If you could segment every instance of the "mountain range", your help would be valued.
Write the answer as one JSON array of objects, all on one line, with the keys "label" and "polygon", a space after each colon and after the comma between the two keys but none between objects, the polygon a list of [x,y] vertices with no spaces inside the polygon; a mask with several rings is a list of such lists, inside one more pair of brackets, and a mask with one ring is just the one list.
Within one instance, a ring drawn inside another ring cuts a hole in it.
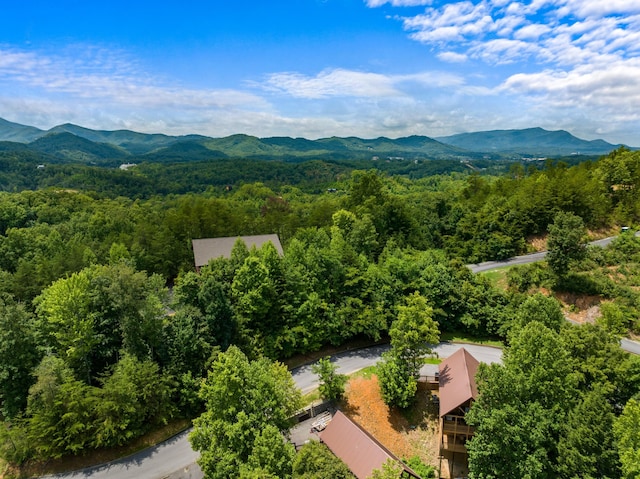
[{"label": "mountain range", "polygon": [[126,162],[171,162],[228,158],[278,159],[285,160],[326,159],[381,159],[388,160],[506,158],[553,157],[573,155],[603,155],[619,147],[602,140],[589,141],[580,139],[563,130],[550,131],[539,128],[515,130],[499,130],[458,134],[434,139],[426,136],[415,136],[393,139],[382,137],[374,139],[363,139],[355,137],[335,137],[310,140],[302,138],[280,137],[261,138],[240,134],[219,138],[196,135],[174,136],[159,134],[148,134],[125,130],[108,131],[94,130],[71,124],[63,124],[47,130],[11,122],[0,118],[0,151],[30,151],[40,154],[48,161],[94,164],[116,164]]}]

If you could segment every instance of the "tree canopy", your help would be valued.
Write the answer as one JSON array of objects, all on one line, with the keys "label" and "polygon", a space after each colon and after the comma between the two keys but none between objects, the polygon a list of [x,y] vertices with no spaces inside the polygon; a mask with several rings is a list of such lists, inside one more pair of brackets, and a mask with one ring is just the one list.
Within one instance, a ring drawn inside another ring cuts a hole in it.
[{"label": "tree canopy", "polygon": [[260,468],[277,477],[291,477],[293,446],[284,442],[282,435],[288,432],[293,414],[301,405],[300,393],[296,388],[290,373],[283,365],[262,358],[251,361],[235,346],[231,346],[227,351],[216,356],[201,390],[201,396],[205,403],[205,412],[194,421],[194,429],[190,437],[191,444],[201,455],[198,462],[207,477],[216,478],[238,477],[242,468],[256,469]]}]

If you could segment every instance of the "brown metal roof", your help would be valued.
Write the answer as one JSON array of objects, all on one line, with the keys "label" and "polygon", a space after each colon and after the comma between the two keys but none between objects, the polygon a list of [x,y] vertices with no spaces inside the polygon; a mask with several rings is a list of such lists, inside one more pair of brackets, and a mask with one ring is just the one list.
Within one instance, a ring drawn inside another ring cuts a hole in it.
[{"label": "brown metal roof", "polygon": [[387,460],[391,459],[401,464],[405,473],[412,477],[419,479],[418,475],[403,463],[364,429],[341,412],[337,411],[333,418],[320,434],[321,441],[325,443],[333,453],[343,461],[358,479],[366,479],[370,477],[374,469],[380,469]]},{"label": "brown metal roof", "polygon": [[241,239],[249,249],[253,246],[259,249],[264,243],[271,242],[282,257],[283,249],[277,234],[268,234],[266,235],[243,236],[231,237],[192,239],[192,244],[196,269],[206,265],[212,259],[221,257],[230,258],[231,252],[237,240]]},{"label": "brown metal roof", "polygon": [[439,379],[440,417],[448,414],[469,400],[477,397],[477,389],[475,378],[479,363],[466,349],[461,348],[439,365]]}]

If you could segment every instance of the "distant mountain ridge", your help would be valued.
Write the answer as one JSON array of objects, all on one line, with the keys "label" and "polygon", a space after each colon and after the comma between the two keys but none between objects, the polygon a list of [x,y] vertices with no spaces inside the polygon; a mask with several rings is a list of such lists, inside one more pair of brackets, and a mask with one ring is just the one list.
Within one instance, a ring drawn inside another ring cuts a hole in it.
[{"label": "distant mountain ridge", "polygon": [[563,130],[551,131],[537,127],[517,130],[496,130],[479,132],[465,133],[435,138],[440,142],[468,150],[487,153],[518,154],[526,154],[536,156],[546,156],[579,154],[594,155],[606,153],[622,145],[613,145],[603,140],[594,140],[590,141],[580,139]]},{"label": "distant mountain ridge", "polygon": [[279,137],[262,138],[241,134],[218,138],[196,135],[173,136],[162,134],[148,134],[125,130],[106,131],[89,129],[73,124],[63,124],[46,131],[34,127],[11,122],[0,118],[0,142],[14,142],[15,146],[5,143],[3,149],[20,149],[25,147],[31,151],[44,154],[61,162],[78,162],[90,164],[114,164],[131,161],[168,162],[240,158],[294,160],[317,159],[389,160],[470,159],[488,157],[498,159],[508,157],[549,157],[575,154],[590,155],[606,154],[620,146],[611,144],[603,140],[582,140],[563,130],[550,131],[539,128],[516,130],[500,130],[466,133],[436,138],[418,135],[394,139],[383,137],[368,139],[353,137],[334,137],[311,140],[303,138]]}]

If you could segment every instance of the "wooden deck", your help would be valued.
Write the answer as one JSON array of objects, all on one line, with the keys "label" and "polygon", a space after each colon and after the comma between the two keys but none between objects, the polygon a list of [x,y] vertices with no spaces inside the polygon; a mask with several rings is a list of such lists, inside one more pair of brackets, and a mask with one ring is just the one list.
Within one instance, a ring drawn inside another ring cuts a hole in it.
[{"label": "wooden deck", "polygon": [[448,452],[467,454],[467,450],[465,445],[460,443],[454,442],[449,442],[446,436],[445,436],[441,445],[441,453]]},{"label": "wooden deck", "polygon": [[444,420],[442,423],[442,430],[444,435],[457,435],[461,434],[469,436],[473,435],[475,431],[474,427],[467,424],[464,420],[460,420],[448,421]]},{"label": "wooden deck", "polygon": [[463,416],[446,415],[441,422],[441,452],[449,451],[447,452],[467,453],[465,445],[466,441],[473,436],[476,429],[466,423]]}]

